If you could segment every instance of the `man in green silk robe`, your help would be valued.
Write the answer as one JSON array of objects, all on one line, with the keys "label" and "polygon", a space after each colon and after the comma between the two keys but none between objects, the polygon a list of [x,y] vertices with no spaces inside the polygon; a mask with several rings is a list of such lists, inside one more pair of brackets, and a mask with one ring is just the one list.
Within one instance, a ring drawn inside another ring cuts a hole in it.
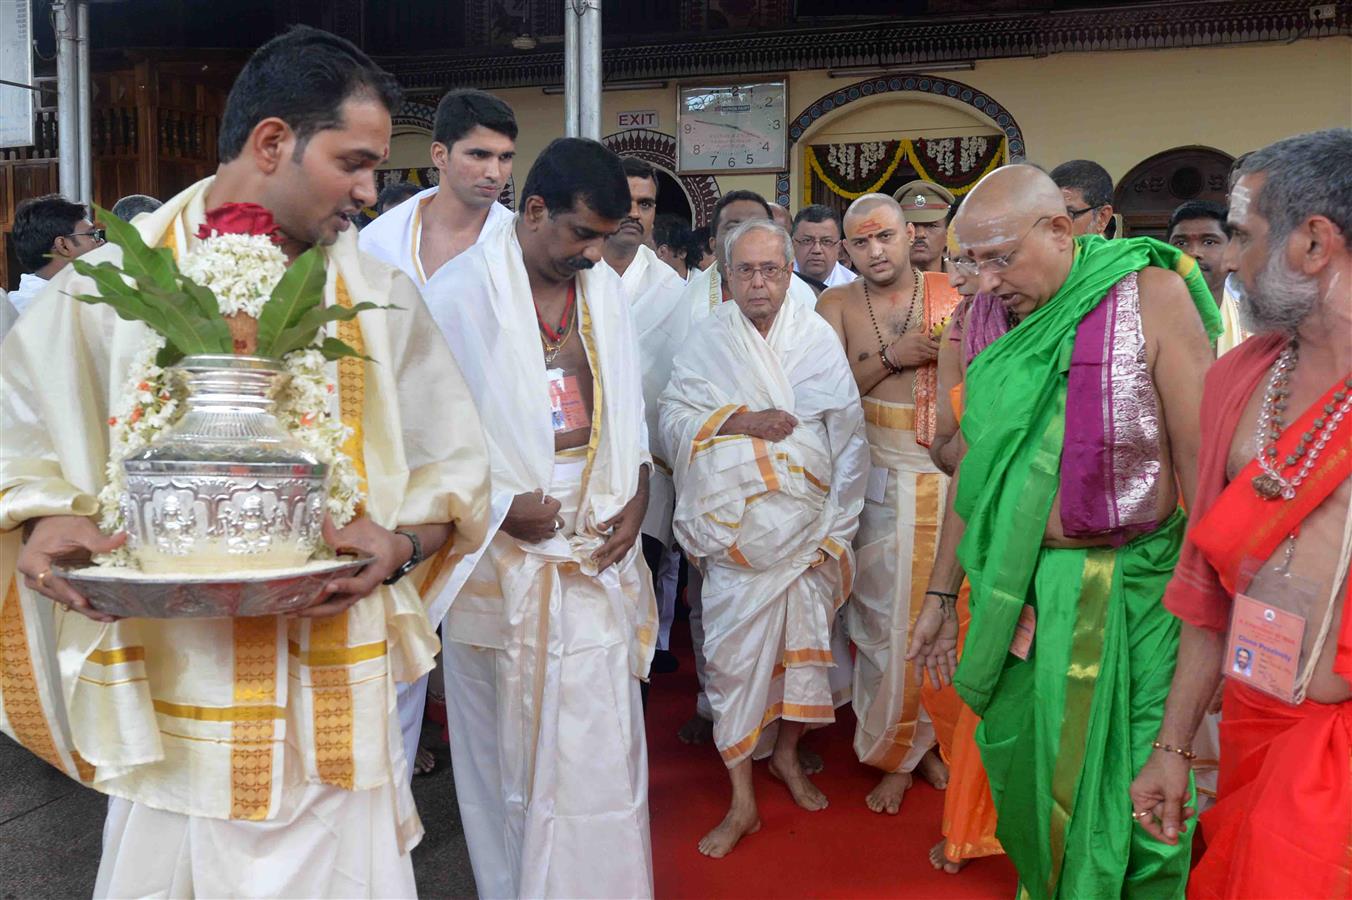
[{"label": "man in green silk robe", "polygon": [[[965,451],[949,495],[956,516],[946,517],[930,588],[908,655],[941,684],[952,678],[961,696],[983,720],[976,734],[999,815],[998,837],[1019,871],[1022,897],[1182,897],[1190,860],[1187,840],[1168,848],[1135,826],[1126,788],[1152,749],[1171,675],[1180,624],[1159,603],[1179,552],[1185,522],[1178,502],[1190,500],[1195,480],[1200,393],[1220,317],[1192,258],[1157,241],[1075,237],[1060,193],[1047,175],[1030,166],[1008,166],[989,174],[969,195],[953,224],[963,254],[954,262],[980,285],[964,333],[965,408],[961,423]],[[952,602],[965,575],[970,580],[972,620],[960,665],[956,664],[957,625]]]}]

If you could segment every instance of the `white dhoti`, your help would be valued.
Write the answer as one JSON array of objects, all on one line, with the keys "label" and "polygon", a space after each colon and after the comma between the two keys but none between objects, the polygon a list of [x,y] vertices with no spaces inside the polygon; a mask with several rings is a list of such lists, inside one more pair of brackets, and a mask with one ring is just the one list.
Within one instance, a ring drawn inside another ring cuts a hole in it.
[{"label": "white dhoti", "polygon": [[806,558],[771,575],[792,580],[781,589],[755,583],[759,580],[734,564],[711,563],[705,574],[703,599],[705,623],[706,690],[713,714],[715,743],[729,769],[749,757],[763,758],[772,752],[779,719],[823,725],[834,721],[834,706],[829,671],[833,663],[831,651],[831,625],[842,597],[840,580],[843,572],[837,564],[809,570]]},{"label": "white dhoti", "polygon": [[397,792],[409,792],[406,782],[357,792],[325,785],[309,785],[298,795],[290,795],[274,820],[255,822],[215,819],[170,812],[118,797],[109,797],[103,840],[103,853],[93,894],[95,898],[159,897],[336,898],[410,898],[418,896],[410,853],[400,852],[401,841],[396,826]]},{"label": "white dhoti", "polygon": [[[457,794],[479,894],[485,898],[537,897],[640,897],[652,895],[646,749],[639,681],[632,673],[630,620],[615,604],[625,602],[618,572],[613,568],[594,577],[581,572],[575,562],[560,560],[556,580],[539,602],[524,604],[514,617],[502,649],[484,648],[448,640],[445,651],[447,701]],[[584,459],[576,453],[557,460],[552,494],[561,504],[565,538],[574,532]],[[508,574],[499,571],[471,578],[467,591],[482,590]],[[480,567],[495,565],[492,550]],[[511,555],[495,564],[512,565]]]},{"label": "white dhoti", "polygon": [[935,731],[923,704],[921,680],[904,657],[910,638],[910,629],[921,609],[933,564],[948,479],[933,464],[925,448],[915,442],[913,406],[863,398],[863,405],[872,464],[871,487],[854,543],[859,570],[846,612],[848,632],[856,647],[853,703],[857,722],[854,745],[859,760],[888,772],[911,772],[936,741]]},{"label": "white dhoti", "polygon": [[411,683],[396,683],[396,703],[402,742],[410,776],[416,774],[415,769],[417,751],[419,746],[425,710],[429,672]]}]

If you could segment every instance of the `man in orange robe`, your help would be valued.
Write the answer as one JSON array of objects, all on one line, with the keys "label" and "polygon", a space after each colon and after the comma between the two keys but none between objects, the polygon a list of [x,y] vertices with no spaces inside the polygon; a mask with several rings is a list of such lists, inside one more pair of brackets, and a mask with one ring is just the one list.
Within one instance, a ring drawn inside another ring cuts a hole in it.
[{"label": "man in orange robe", "polygon": [[[1352,129],[1334,129],[1285,139],[1249,156],[1231,196],[1229,219],[1235,235],[1227,254],[1242,283],[1241,313],[1256,337],[1224,356],[1209,373],[1200,415],[1204,431],[1191,531],[1164,602],[1184,623],[1176,673],[1154,751],[1131,788],[1133,814],[1142,828],[1171,845],[1194,810],[1187,806],[1190,744],[1222,674],[1228,675],[1222,714],[1218,804],[1200,819],[1207,851],[1193,872],[1188,892],[1191,898],[1298,896],[1352,897],[1352,617],[1348,596],[1349,552],[1352,548],[1352,204]],[[1283,660],[1270,649],[1285,635],[1292,649]]]}]

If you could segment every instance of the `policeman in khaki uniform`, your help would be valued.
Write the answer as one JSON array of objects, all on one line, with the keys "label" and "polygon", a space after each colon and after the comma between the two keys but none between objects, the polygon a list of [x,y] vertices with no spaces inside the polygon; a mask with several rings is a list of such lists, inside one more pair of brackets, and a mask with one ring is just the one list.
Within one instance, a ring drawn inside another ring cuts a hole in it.
[{"label": "policeman in khaki uniform", "polygon": [[946,245],[946,228],[950,212],[955,204],[954,195],[944,188],[931,182],[920,180],[915,180],[904,185],[892,194],[900,205],[908,224],[914,225],[915,233],[911,249],[911,265],[920,272],[943,272],[943,252]]}]

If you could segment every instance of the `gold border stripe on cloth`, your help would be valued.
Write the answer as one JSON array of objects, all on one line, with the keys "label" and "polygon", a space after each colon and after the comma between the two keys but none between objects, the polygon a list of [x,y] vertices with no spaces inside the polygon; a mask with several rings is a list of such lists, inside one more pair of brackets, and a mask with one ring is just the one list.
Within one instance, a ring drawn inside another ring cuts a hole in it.
[{"label": "gold border stripe on cloth", "polygon": [[888,404],[865,397],[863,401],[863,410],[866,423],[883,428],[905,431],[915,431],[915,408],[909,405],[901,406]]},{"label": "gold border stripe on cloth", "polygon": [[318,650],[302,651],[299,643],[288,641],[288,649],[291,655],[296,656],[304,666],[346,666],[378,658],[387,654],[387,641],[381,641],[335,650]]},{"label": "gold border stripe on cloth", "polygon": [[157,713],[177,718],[211,722],[267,721],[285,718],[285,709],[275,705],[238,705],[223,707],[210,707],[175,703],[159,700],[153,700],[153,707]]},{"label": "gold border stripe on cloth", "polygon": [[26,748],[59,770],[66,771],[57,748],[37,687],[18,588],[17,577],[10,581],[0,613],[0,690],[3,694],[5,711],[15,738]]},{"label": "gold border stripe on cloth", "polygon": [[141,646],[128,646],[119,648],[99,649],[90,652],[86,661],[103,666],[110,666],[137,661],[143,661],[145,657],[145,649]]},{"label": "gold border stripe on cloth", "polygon": [[237,713],[231,721],[231,819],[266,820],[271,807],[276,729],[285,712],[277,703],[277,642],[278,617],[239,617],[233,620],[234,644],[234,697]]}]

